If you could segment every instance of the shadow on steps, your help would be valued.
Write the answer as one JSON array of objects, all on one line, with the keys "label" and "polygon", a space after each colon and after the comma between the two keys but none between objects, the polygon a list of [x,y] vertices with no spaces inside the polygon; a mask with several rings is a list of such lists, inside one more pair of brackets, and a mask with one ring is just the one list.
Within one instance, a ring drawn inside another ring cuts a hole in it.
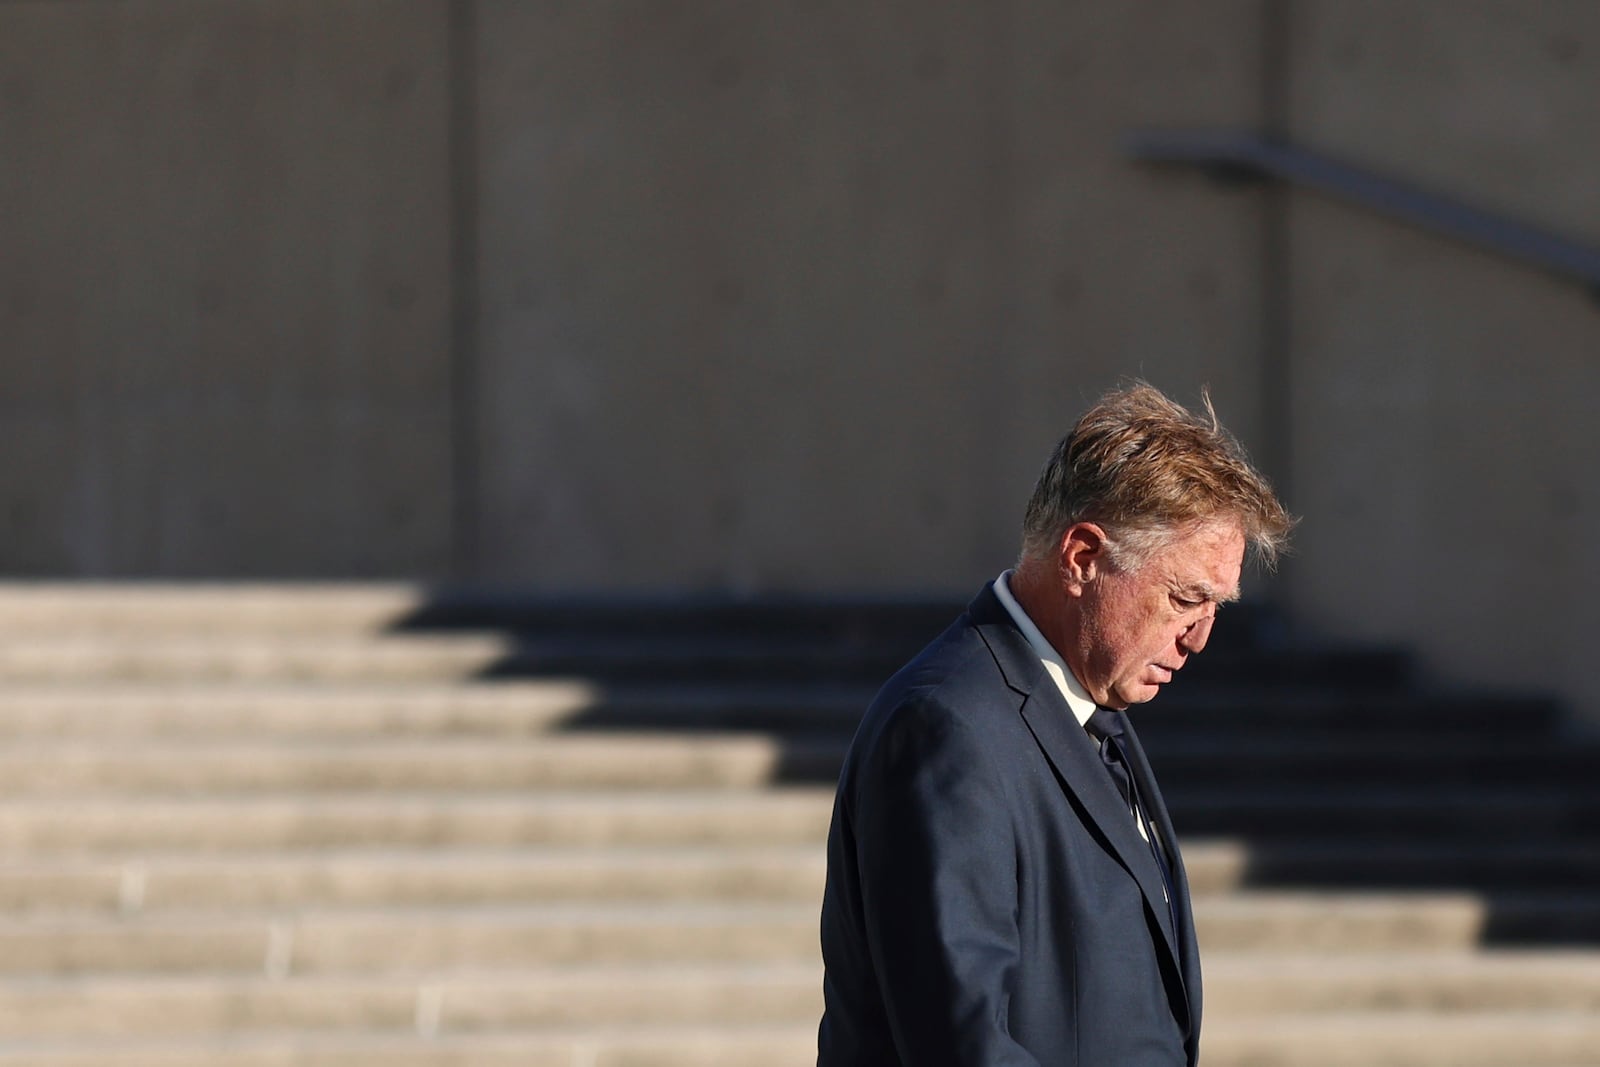
[{"label": "shadow on steps", "polygon": [[[1231,875],[1237,888],[1307,891],[1470,892],[1483,908],[1482,942],[1495,945],[1600,943],[1600,743],[1574,728],[1554,701],[1531,695],[1444,691],[1420,682],[1404,650],[1305,642],[1269,607],[1231,606],[1208,648],[1158,700],[1133,712],[1194,867],[1211,841],[1237,845],[1246,859]],[[509,654],[482,672],[484,681],[574,677],[594,684],[598,698],[564,723],[564,730],[762,734],[781,745],[774,783],[824,785],[834,780],[845,747],[875,688],[959,614],[963,605],[945,600],[839,602],[808,599],[541,599],[510,593],[442,592],[396,627],[400,632],[497,631],[513,638]]]}]

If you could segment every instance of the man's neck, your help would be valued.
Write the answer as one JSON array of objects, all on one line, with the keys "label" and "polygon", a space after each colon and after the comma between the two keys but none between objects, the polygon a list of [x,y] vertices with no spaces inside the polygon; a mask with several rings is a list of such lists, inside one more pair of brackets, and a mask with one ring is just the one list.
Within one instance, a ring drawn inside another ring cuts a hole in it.
[{"label": "man's neck", "polygon": [[995,584],[995,592],[1054,682],[1080,725],[1084,724],[1093,713],[1096,706],[1059,652],[1041,630],[1014,592],[1015,572],[1007,572],[999,577]]},{"label": "man's neck", "polygon": [[1064,599],[1057,588],[1053,588],[1044,569],[1037,561],[1025,560],[1009,575],[1008,586],[1014,598],[1050,644],[1064,660],[1068,659],[1065,637],[1066,632]]}]

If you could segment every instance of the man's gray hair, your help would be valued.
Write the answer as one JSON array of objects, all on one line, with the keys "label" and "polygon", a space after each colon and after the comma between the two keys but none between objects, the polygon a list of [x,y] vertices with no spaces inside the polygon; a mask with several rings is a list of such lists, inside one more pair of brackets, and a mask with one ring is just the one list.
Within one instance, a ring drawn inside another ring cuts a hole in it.
[{"label": "man's gray hair", "polygon": [[1254,468],[1240,443],[1220,424],[1208,394],[1202,393],[1203,415],[1194,414],[1146,383],[1134,382],[1101,398],[1057,445],[1038,480],[1024,515],[1022,558],[1046,561],[1054,556],[1067,529],[1080,522],[1093,522],[1104,529],[1112,562],[1121,569],[1137,569],[1154,552],[1184,532],[1213,521],[1236,521],[1255,555],[1270,569],[1284,550],[1295,520],[1284,510],[1266,479]]}]

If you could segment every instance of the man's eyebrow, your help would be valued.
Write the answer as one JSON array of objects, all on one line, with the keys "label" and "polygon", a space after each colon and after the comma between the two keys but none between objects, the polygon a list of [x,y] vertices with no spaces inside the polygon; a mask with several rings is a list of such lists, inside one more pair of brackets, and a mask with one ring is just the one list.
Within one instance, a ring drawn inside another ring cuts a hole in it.
[{"label": "man's eyebrow", "polygon": [[1200,580],[1186,583],[1178,583],[1176,589],[1182,595],[1189,598],[1210,601],[1220,604],[1236,603],[1240,598],[1240,589],[1236,586],[1226,592],[1220,593],[1208,582]]}]

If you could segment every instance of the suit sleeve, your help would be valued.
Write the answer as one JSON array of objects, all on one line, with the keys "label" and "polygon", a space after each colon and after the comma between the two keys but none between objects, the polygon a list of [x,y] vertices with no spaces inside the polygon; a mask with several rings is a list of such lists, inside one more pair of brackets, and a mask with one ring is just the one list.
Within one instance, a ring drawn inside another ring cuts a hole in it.
[{"label": "suit sleeve", "polygon": [[1010,1037],[1007,1027],[1009,997],[1020,957],[1015,827],[999,766],[960,713],[924,695],[897,707],[860,770],[855,829],[864,923],[896,1050],[904,1064],[973,1067],[1038,1067],[1038,1061]]}]

